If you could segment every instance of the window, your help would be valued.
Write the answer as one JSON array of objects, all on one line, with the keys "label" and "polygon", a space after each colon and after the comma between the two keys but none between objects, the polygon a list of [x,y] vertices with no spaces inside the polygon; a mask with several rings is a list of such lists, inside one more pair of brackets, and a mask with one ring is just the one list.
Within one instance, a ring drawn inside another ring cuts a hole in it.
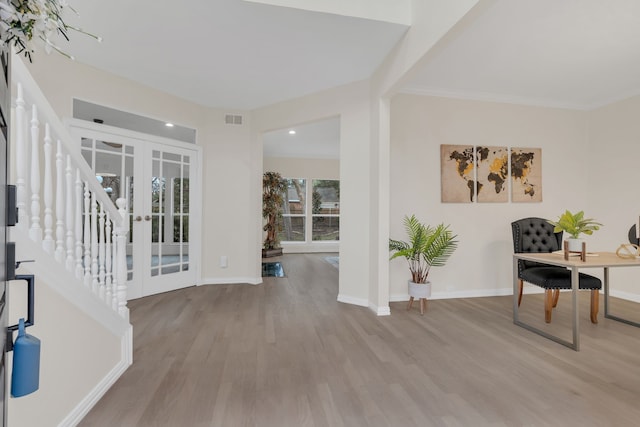
[{"label": "window", "polygon": [[287,182],[287,193],[285,198],[282,222],[282,229],[280,233],[280,241],[305,241],[306,203],[306,179],[301,179],[285,178]]},{"label": "window", "polygon": [[312,241],[335,241],[339,240],[340,193],[339,180],[313,180],[312,203]]},{"label": "window", "polygon": [[[285,199],[283,216],[281,225],[280,240],[286,242],[339,241],[340,191],[340,180],[309,180],[312,185],[308,187],[306,178],[284,178],[287,182],[287,193]],[[311,223],[311,229],[306,225]]]}]

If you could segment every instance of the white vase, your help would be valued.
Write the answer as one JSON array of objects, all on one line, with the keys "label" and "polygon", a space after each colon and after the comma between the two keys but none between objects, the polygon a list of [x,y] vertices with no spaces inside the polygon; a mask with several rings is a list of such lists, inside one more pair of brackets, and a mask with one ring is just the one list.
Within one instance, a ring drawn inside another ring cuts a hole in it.
[{"label": "white vase", "polygon": [[409,296],[415,298],[421,299],[422,298],[430,298],[431,294],[431,289],[432,287],[431,282],[427,281],[426,283],[421,284],[415,283],[411,281],[408,281]]},{"label": "white vase", "polygon": [[572,252],[581,252],[582,250],[582,244],[584,240],[583,239],[573,238],[569,238],[567,239],[568,245],[568,250]]}]

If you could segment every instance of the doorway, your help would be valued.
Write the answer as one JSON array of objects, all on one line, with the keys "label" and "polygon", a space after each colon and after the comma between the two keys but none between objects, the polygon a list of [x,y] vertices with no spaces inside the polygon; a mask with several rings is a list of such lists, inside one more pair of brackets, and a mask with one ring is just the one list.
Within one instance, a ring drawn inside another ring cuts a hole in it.
[{"label": "doorway", "polygon": [[127,218],[130,226],[129,239],[127,247],[128,300],[195,285],[199,276],[200,242],[200,195],[199,165],[201,148],[195,145],[78,120],[74,120],[70,125],[71,134],[79,143],[82,154],[113,203],[120,197],[127,201]]}]

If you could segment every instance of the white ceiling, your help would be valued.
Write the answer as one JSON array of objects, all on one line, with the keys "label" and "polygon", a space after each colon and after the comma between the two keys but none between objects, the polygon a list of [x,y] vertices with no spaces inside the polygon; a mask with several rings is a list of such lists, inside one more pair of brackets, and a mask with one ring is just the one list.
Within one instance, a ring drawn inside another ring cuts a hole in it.
[{"label": "white ceiling", "polygon": [[445,41],[403,91],[426,94],[581,109],[589,109],[640,93],[640,0],[499,0],[483,14],[461,31],[458,36]]},{"label": "white ceiling", "polygon": [[[192,0],[185,2],[165,0],[72,0],[71,4],[81,16],[65,15],[67,21],[102,37],[102,43],[98,44],[93,39],[71,32],[71,43],[59,42],[76,60],[150,86],[205,106],[232,109],[252,109],[370,77],[409,27],[401,24],[236,0]],[[393,0],[374,0],[391,5]]]},{"label": "white ceiling", "polygon": [[[408,28],[400,17],[407,15],[404,10],[388,22],[381,21],[380,14],[359,14],[370,19],[263,4],[268,3],[311,5],[315,0],[193,0],[183,3],[166,0],[73,0],[72,5],[81,15],[67,20],[103,37],[101,45],[87,37],[72,33],[72,41],[63,45],[79,61],[209,107],[249,110],[370,77]],[[473,20],[464,20],[430,52],[403,88],[402,92],[580,109],[588,109],[640,93],[640,0],[480,0],[491,6]],[[265,136],[265,153],[272,156],[311,156],[332,158],[338,150],[339,140],[328,143],[339,128],[338,118],[324,125],[313,124],[300,128],[294,144],[285,129]],[[378,10],[378,6],[406,8],[409,0],[370,0],[366,3],[354,1],[347,2],[363,9]],[[347,11],[346,0],[323,0],[315,10],[326,10],[337,5]]]},{"label": "white ceiling", "polygon": [[[263,153],[265,157],[306,158],[335,159],[339,159],[340,131],[340,121],[339,116],[321,121],[294,126],[290,128],[270,132],[263,134]],[[291,130],[295,131],[295,134],[289,134]]]}]

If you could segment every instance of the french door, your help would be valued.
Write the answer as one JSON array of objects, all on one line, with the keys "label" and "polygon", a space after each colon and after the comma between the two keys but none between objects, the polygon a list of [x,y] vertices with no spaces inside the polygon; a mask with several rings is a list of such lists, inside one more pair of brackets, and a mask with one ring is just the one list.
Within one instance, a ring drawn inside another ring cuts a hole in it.
[{"label": "french door", "polygon": [[200,188],[198,176],[200,149],[194,145],[101,126],[74,120],[70,127],[74,139],[80,142],[82,154],[95,173],[98,180],[114,203],[119,197],[127,200],[128,221],[130,228],[127,250],[128,285],[128,299],[132,299],[195,285],[199,276],[200,196]]}]

